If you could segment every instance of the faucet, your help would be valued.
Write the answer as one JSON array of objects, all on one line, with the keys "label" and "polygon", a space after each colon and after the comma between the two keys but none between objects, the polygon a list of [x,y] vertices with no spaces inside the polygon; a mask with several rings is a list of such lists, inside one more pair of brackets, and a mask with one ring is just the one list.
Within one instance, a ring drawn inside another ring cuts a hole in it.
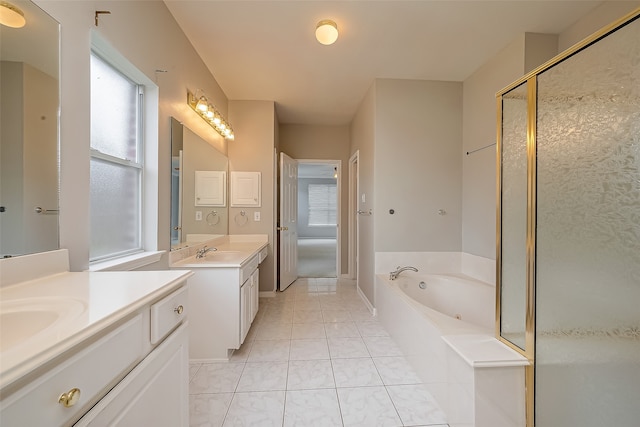
[{"label": "faucet", "polygon": [[218,249],[214,247],[210,248],[209,249],[206,245],[201,248],[197,250],[196,254],[196,258],[201,259],[199,258],[204,258],[207,253],[211,251],[215,251]]},{"label": "faucet", "polygon": [[390,272],[389,277],[390,280],[394,280],[404,271],[405,271],[409,270],[414,272],[418,272],[417,268],[411,266],[407,266],[403,267],[398,266],[395,271]]}]

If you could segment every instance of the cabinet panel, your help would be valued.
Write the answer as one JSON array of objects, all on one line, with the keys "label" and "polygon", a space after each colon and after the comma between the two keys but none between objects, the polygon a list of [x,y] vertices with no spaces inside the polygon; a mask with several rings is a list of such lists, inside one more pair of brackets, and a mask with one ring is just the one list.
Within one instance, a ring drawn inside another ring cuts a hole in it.
[{"label": "cabinet panel", "polygon": [[226,204],[226,171],[195,171],[195,206],[215,206],[224,207]]},{"label": "cabinet panel", "polygon": [[251,322],[254,319],[259,309],[259,271],[260,270],[256,269],[251,276]]},{"label": "cabinet panel", "polygon": [[243,172],[231,171],[231,201],[230,205],[233,207],[261,207],[261,172]]},{"label": "cabinet panel", "polygon": [[240,290],[240,335],[240,343],[242,344],[246,337],[251,324],[251,281],[249,278],[243,285]]},{"label": "cabinet panel", "polygon": [[99,403],[77,423],[76,427],[90,426],[94,427],[111,426],[133,427],[144,426],[161,426],[188,427],[188,344],[187,323],[184,323],[165,341],[152,352]]}]

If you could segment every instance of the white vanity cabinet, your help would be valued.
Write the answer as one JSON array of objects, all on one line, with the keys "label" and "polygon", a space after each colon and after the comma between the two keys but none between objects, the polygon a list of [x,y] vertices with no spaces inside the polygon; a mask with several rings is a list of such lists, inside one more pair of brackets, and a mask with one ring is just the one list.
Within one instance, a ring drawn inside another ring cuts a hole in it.
[{"label": "white vanity cabinet", "polygon": [[[188,345],[187,320],[188,294],[186,284],[186,275],[182,275],[179,282],[167,287],[142,301],[132,301],[132,306],[124,307],[112,315],[113,322],[106,326],[92,325],[91,331],[81,332],[83,339],[4,389],[0,401],[0,423],[1,427],[26,426],[145,426],[188,427]],[[91,273],[96,282],[102,273]],[[149,279],[150,275],[140,275],[141,280]],[[102,291],[91,288],[96,294]],[[92,307],[89,303],[88,316]]]},{"label": "white vanity cabinet", "polygon": [[259,284],[258,277],[259,273],[258,266],[261,259],[260,253],[254,253],[238,266],[208,266],[204,264],[192,269],[194,274],[190,280],[189,301],[191,309],[190,315],[189,353],[191,361],[205,361],[228,360],[234,350],[239,349],[245,339],[258,310]]}]

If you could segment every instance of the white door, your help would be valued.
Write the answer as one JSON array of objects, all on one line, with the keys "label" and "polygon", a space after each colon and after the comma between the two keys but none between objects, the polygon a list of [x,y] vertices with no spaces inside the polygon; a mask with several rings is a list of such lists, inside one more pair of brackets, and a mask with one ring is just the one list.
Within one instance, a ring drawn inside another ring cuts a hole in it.
[{"label": "white door", "polygon": [[279,263],[280,279],[279,281],[280,291],[284,291],[291,283],[297,279],[297,188],[298,173],[297,175],[298,164],[296,160],[291,158],[282,152],[280,155],[280,214],[278,231],[279,237]]},{"label": "white door", "polygon": [[[359,170],[358,166],[359,158],[359,151],[356,151],[350,159],[349,164],[349,255],[348,259],[349,271],[349,278],[358,280],[359,252],[358,244],[359,242],[359,212],[358,208],[359,204]],[[356,282],[358,286],[360,283]]]}]

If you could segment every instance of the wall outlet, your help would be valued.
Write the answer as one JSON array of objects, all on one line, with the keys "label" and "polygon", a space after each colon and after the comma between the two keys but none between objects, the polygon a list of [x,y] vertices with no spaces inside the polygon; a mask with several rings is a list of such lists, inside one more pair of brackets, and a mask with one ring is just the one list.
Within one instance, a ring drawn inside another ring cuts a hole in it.
[{"label": "wall outlet", "polygon": [[202,219],[202,211],[195,211],[195,220],[197,221],[201,221]]},{"label": "wall outlet", "polygon": [[261,220],[261,216],[259,211],[255,211],[257,212],[254,212],[254,221],[259,221]]}]

